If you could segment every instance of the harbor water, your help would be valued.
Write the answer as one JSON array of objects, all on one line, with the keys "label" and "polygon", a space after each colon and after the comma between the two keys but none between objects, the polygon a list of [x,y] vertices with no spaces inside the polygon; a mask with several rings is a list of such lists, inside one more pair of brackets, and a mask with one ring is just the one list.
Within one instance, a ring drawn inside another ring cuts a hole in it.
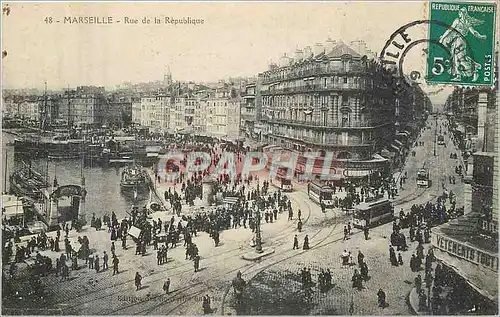
[{"label": "harbor water", "polygon": [[[42,174],[47,176],[48,181],[52,184],[56,176],[59,186],[66,185],[81,185],[81,174],[85,179],[85,188],[87,192],[86,203],[86,209],[87,219],[89,222],[94,212],[97,217],[101,217],[106,214],[110,215],[114,211],[119,219],[124,217],[128,217],[127,211],[129,211],[133,205],[142,206],[148,202],[150,196],[144,197],[138,197],[138,200],[134,202],[134,198],[122,194],[120,190],[120,183],[122,168],[114,167],[82,166],[82,161],[78,159],[68,160],[58,160],[36,159],[31,162],[33,168]],[[23,162],[27,161],[26,157],[22,157],[14,153],[14,147],[10,145],[14,140],[15,136],[3,131],[2,134],[2,168],[1,172],[2,178],[2,192],[8,192],[9,188],[9,183],[8,178],[16,168],[23,166]]]}]

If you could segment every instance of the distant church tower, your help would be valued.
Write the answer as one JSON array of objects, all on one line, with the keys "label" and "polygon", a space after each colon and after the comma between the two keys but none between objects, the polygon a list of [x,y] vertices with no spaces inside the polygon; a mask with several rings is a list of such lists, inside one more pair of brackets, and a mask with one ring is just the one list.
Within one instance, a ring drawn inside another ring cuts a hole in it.
[{"label": "distant church tower", "polygon": [[164,76],[163,83],[164,87],[169,87],[172,83],[172,76],[169,65],[168,67],[167,65],[166,70]]}]

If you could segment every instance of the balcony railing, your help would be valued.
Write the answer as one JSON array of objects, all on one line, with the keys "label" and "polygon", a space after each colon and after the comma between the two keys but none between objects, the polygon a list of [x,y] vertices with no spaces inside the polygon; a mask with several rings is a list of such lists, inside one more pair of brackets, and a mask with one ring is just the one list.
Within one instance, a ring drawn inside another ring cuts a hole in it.
[{"label": "balcony railing", "polygon": [[274,82],[281,81],[296,79],[312,76],[333,75],[357,75],[361,74],[368,73],[368,71],[360,67],[355,68],[347,70],[341,68],[327,67],[316,67],[311,69],[305,70],[293,70],[283,75],[279,74],[274,74],[270,76],[264,76],[262,83],[266,84]]},{"label": "balcony railing", "polygon": [[337,84],[321,85],[320,84],[314,85],[309,85],[294,87],[289,87],[277,89],[266,90],[262,90],[261,93],[263,95],[291,94],[307,92],[315,91],[319,91],[319,92],[323,91],[346,90],[362,90],[367,89],[367,85],[363,83],[353,84],[355,83],[344,84],[343,82],[342,84],[336,83]]},{"label": "balcony railing", "polygon": [[344,129],[355,128],[375,128],[391,124],[391,122],[383,122],[377,123],[365,121],[359,121],[351,122],[348,124],[342,124],[342,122],[327,122],[326,125],[320,121],[302,120],[282,119],[263,117],[262,120],[270,123],[281,124],[303,127],[319,128],[323,129],[328,128],[340,128]]},{"label": "balcony railing", "polygon": [[363,142],[358,139],[349,138],[345,143],[337,139],[325,138],[325,143],[321,137],[297,136],[299,135],[286,135],[281,133],[277,133],[271,132],[272,135],[278,137],[296,141],[309,143],[312,144],[322,146],[326,145],[330,145],[338,147],[348,147],[355,146],[360,147],[358,146],[368,147],[374,144],[371,142]]}]

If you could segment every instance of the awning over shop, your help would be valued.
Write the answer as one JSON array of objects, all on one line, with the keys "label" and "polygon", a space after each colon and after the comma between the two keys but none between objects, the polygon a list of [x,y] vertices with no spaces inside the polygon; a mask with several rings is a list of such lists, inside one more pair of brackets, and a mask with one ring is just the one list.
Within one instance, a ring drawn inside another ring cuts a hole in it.
[{"label": "awning over shop", "polygon": [[372,174],[372,171],[370,170],[346,170],[345,173],[348,178],[359,178],[366,177],[371,174]]},{"label": "awning over shop", "polygon": [[[498,240],[492,237],[485,235],[479,234],[480,226],[479,222],[482,218],[481,213],[471,212],[449,222],[433,228],[431,232],[431,239],[435,257],[457,272],[457,274],[464,278],[468,284],[472,286],[477,292],[498,304],[498,286],[496,282],[498,278]],[[495,283],[491,283],[494,279]]]},{"label": "awning over shop", "polygon": [[467,261],[448,254],[448,253],[436,248],[434,251],[434,256],[439,260],[452,269],[459,275],[481,295],[498,304],[498,285],[496,281],[498,280],[498,274],[481,268],[474,264]]},{"label": "awning over shop", "polygon": [[263,151],[267,151],[265,152],[277,149],[281,149],[281,147],[276,145],[268,145],[264,147],[263,150]]},{"label": "awning over shop", "polygon": [[411,134],[407,131],[400,131],[395,134],[400,135],[402,135],[407,137]]}]

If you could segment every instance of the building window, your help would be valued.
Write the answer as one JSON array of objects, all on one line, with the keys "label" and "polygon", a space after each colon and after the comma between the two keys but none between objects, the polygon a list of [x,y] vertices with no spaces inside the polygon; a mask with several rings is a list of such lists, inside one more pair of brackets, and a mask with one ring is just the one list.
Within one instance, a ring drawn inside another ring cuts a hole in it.
[{"label": "building window", "polygon": [[345,77],[343,79],[344,84],[347,84],[348,83],[348,79],[349,78]]}]

